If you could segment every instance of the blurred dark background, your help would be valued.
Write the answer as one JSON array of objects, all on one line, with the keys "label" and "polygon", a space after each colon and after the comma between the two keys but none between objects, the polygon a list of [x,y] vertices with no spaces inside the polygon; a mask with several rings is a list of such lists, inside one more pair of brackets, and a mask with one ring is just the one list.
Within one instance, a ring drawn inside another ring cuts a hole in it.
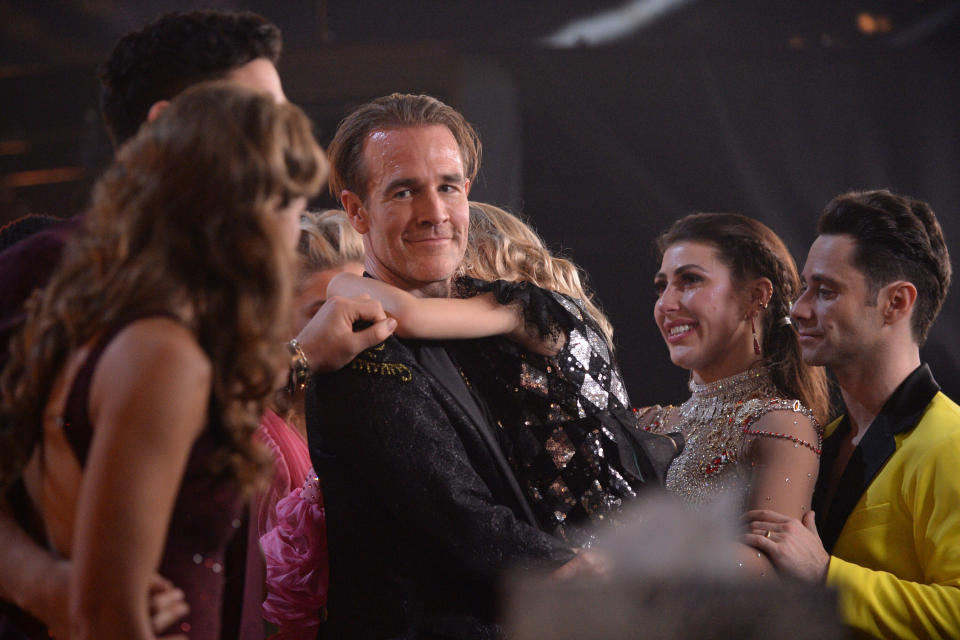
[{"label": "blurred dark background", "polygon": [[[798,2],[759,0],[566,0],[226,1],[218,2],[77,0],[73,2],[0,0],[0,224],[30,212],[68,217],[84,208],[91,185],[112,155],[98,113],[96,68],[120,37],[168,11],[198,8],[247,9],[263,14],[282,28],[286,45],[279,69],[288,97],[309,112],[325,145],[340,119],[361,101],[393,91],[431,93],[458,108],[477,126],[485,145],[484,166],[471,196],[526,213],[551,247],[585,267],[599,300],[615,325],[619,359],[635,405],[683,400],[686,374],[672,366],[652,320],[655,235],[678,217],[694,211],[738,211],[763,220],[782,235],[802,266],[820,208],[834,195],[847,190],[885,187],[930,201],[941,221],[956,265],[960,250],[960,78],[960,0],[813,0]],[[952,292],[923,352],[947,394],[960,398],[960,305]],[[334,205],[327,196],[317,206]]]}]

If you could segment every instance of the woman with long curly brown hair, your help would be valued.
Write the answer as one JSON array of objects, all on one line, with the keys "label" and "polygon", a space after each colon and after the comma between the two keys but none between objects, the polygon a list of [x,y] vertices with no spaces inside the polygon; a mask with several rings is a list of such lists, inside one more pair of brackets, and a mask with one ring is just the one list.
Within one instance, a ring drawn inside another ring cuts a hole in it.
[{"label": "woman with long curly brown hair", "polygon": [[28,323],[13,343],[12,357],[2,377],[3,411],[0,421],[0,481],[4,486],[21,473],[54,548],[74,561],[70,590],[72,633],[81,638],[152,638],[146,601],[150,580],[157,570],[184,590],[192,610],[179,629],[192,637],[215,638],[231,633],[221,626],[228,544],[240,526],[244,491],[262,474],[266,461],[251,439],[265,402],[283,372],[299,213],[323,182],[328,167],[305,115],[293,105],[276,103],[268,96],[222,82],[187,90],[118,152],[116,161],[97,184],[82,236],[73,244],[50,285],[30,301]]}]

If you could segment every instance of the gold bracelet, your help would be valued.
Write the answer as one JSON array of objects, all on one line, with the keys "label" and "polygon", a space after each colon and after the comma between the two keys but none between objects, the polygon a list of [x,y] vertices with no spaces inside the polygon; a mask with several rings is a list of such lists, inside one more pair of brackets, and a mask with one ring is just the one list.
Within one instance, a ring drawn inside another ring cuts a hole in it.
[{"label": "gold bracelet", "polygon": [[303,391],[307,385],[310,374],[310,369],[309,364],[302,347],[298,340],[294,338],[287,343],[287,347],[291,356],[290,369],[290,390]]}]

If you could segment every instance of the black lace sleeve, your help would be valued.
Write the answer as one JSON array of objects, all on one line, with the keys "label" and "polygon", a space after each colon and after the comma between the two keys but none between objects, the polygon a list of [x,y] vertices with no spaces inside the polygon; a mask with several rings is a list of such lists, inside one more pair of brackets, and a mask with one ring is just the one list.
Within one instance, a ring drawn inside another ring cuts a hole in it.
[{"label": "black lace sleeve", "polygon": [[568,334],[578,326],[578,319],[570,308],[576,309],[576,304],[561,294],[549,291],[527,282],[511,282],[500,280],[490,282],[478,279],[464,277],[458,279],[456,285],[456,295],[464,299],[484,293],[492,293],[499,304],[517,306],[521,310],[525,326],[530,330],[535,330],[540,337],[546,339]]}]

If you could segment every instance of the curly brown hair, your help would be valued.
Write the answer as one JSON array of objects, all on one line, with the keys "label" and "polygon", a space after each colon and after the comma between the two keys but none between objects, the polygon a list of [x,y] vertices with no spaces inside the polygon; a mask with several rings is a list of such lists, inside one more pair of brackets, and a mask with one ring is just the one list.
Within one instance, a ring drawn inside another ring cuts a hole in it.
[{"label": "curly brown hair", "polygon": [[96,185],[82,233],[70,247],[49,286],[29,299],[27,324],[12,342],[12,356],[0,379],[3,407],[0,417],[0,485],[10,482],[20,471],[42,436],[40,425],[47,396],[69,353],[129,319],[157,314],[181,316],[181,309],[190,309],[190,319],[185,321],[212,364],[211,420],[219,447],[210,471],[248,486],[264,468],[264,458],[250,438],[284,361],[283,346],[293,282],[294,255],[277,230],[276,208],[295,198],[316,195],[326,178],[327,161],[312,135],[309,119],[294,105],[275,103],[270,97],[229,83],[217,82],[192,88],[173,100],[168,108],[120,150],[114,163]]}]

